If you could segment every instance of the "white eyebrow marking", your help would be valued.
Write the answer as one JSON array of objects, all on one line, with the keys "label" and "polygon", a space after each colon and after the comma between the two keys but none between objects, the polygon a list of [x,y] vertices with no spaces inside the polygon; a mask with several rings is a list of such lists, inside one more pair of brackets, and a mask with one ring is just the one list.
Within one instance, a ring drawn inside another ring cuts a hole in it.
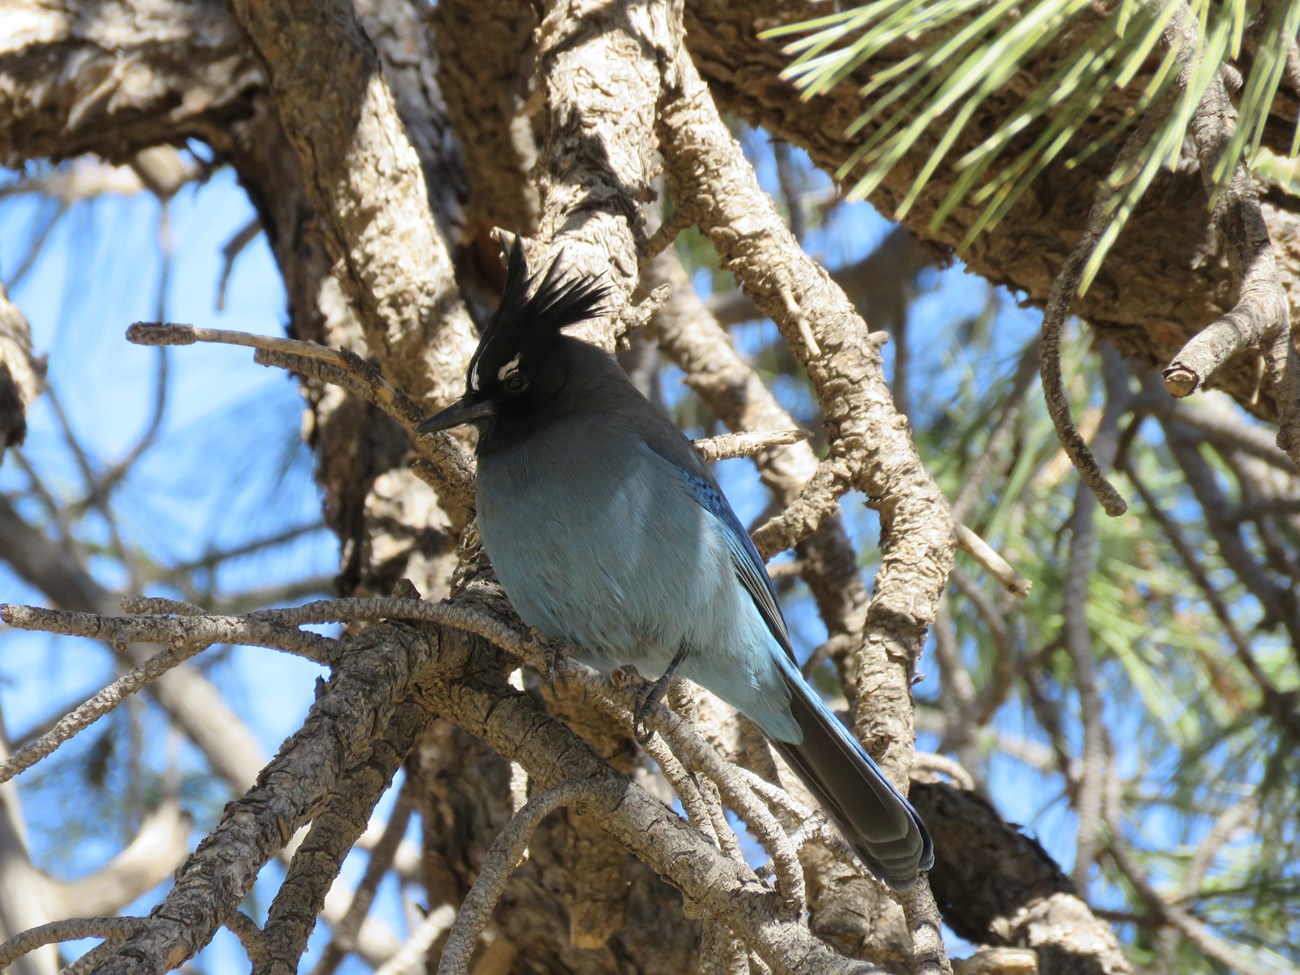
[{"label": "white eyebrow marking", "polygon": [[[499,381],[504,381],[509,374],[517,370],[519,365],[521,356],[517,355],[504,365],[498,372],[497,377]],[[473,381],[476,377],[471,377]]]}]

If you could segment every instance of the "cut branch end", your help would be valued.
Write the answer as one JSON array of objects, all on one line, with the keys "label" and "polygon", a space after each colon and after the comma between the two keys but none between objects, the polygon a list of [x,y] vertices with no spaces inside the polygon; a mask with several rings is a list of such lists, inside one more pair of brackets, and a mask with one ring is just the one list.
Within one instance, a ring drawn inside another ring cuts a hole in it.
[{"label": "cut branch end", "polygon": [[1194,371],[1176,361],[1163,371],[1162,375],[1166,389],[1173,396],[1177,398],[1183,398],[1195,393],[1201,382],[1201,377]]},{"label": "cut branch end", "polygon": [[193,326],[175,323],[143,322],[135,322],[126,330],[126,339],[131,343],[144,346],[174,346],[194,344],[199,340],[198,332]]}]

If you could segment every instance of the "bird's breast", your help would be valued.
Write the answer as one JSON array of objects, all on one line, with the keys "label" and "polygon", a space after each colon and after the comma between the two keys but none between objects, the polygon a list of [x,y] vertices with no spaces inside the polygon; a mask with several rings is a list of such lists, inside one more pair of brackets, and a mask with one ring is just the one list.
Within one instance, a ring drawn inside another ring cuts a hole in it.
[{"label": "bird's breast", "polygon": [[692,501],[680,472],[634,436],[612,436],[598,422],[582,424],[559,424],[524,443],[480,458],[477,514],[484,545],[510,600],[524,621],[547,635],[572,641],[586,648],[585,661],[605,670],[629,662],[649,672],[660,672],[683,642],[725,641],[735,611],[729,553],[707,513]]}]

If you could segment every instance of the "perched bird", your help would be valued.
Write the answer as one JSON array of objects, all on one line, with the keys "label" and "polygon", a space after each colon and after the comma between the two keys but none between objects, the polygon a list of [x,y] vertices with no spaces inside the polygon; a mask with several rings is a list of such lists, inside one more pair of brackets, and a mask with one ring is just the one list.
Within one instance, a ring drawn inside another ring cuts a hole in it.
[{"label": "perched bird", "polygon": [[596,315],[607,291],[592,280],[564,275],[554,262],[543,276],[531,278],[518,240],[509,254],[505,291],[470,363],[465,396],[419,426],[422,433],[474,422],[478,429],[477,515],[482,541],[508,597],[523,621],[545,635],[577,644],[577,659],[606,672],[631,663],[643,674],[659,674],[648,699],[660,697],[674,673],[695,681],[753,720],[773,743],[865,865],[894,888],[909,886],[933,861],[932,841],[919,816],[801,675],[770,578],[754,545],[693,446],[665,414],[643,397],[610,355],[560,330]]}]

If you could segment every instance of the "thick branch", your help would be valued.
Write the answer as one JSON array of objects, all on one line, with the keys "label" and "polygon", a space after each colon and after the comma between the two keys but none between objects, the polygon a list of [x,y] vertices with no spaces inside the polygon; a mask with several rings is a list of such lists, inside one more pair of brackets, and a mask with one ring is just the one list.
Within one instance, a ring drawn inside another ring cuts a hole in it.
[{"label": "thick branch", "polygon": [[[536,172],[541,196],[540,238],[564,245],[566,264],[586,274],[607,277],[613,285],[612,302],[632,294],[639,279],[638,255],[647,238],[642,202],[654,198],[655,160],[653,134],[659,79],[652,53],[667,33],[666,13],[662,6],[583,0],[548,3],[538,34],[538,79],[545,92],[545,137]],[[582,334],[611,349],[615,335],[612,327]]]},{"label": "thick branch", "polygon": [[[401,764],[431,717],[427,709],[409,702],[397,707],[383,735],[377,739],[363,758],[345,772],[323,812],[315,816],[306,837],[296,850],[285,878],[270,907],[264,929],[265,958],[253,968],[254,975],[294,975],[328,893],[345,858],[368,825],[370,815]],[[354,938],[359,920],[349,933]]]},{"label": "thick branch", "polygon": [[536,149],[530,119],[524,108],[527,89],[525,70],[533,46],[534,18],[518,0],[446,0],[435,5],[430,13],[438,55],[438,80],[466,160],[465,175],[469,185],[467,222],[470,234],[475,238],[494,227],[509,227],[528,234],[535,229],[539,211],[538,188],[527,178],[536,162]]},{"label": "thick branch", "polygon": [[129,158],[136,150],[217,129],[248,112],[247,96],[261,81],[260,71],[240,41],[237,28],[224,5],[167,0],[128,0],[111,8],[95,8],[70,0],[64,3],[9,3],[0,13],[0,163],[12,167],[35,158],[65,159],[90,151],[119,161]]},{"label": "thick branch", "polygon": [[941,856],[929,878],[947,923],[961,936],[977,943],[1035,948],[1040,975],[1132,975],[1133,968],[1125,958],[1110,927],[1094,916],[1066,877],[1037,842],[1003,821],[994,809],[975,794],[944,785],[917,782],[910,796],[930,827],[938,849],[962,851],[952,858]]},{"label": "thick branch", "polygon": [[327,241],[345,271],[342,281],[359,309],[368,344],[385,374],[410,394],[432,406],[450,402],[460,391],[460,376],[475,343],[474,330],[455,289],[451,261],[431,215],[420,162],[404,131],[374,48],[358,22],[354,6],[341,0],[270,3],[265,0],[234,0],[233,10],[265,69],[285,133],[301,157],[308,197],[329,230]]},{"label": "thick branch", "polygon": [[234,913],[264,864],[281,849],[297,829],[317,812],[347,766],[365,751],[375,730],[386,726],[398,701],[405,696],[416,660],[427,659],[428,643],[407,629],[375,627],[356,640],[299,731],[289,738],[250,791],[227,807],[221,821],[178,872],[173,889],[153,913],[147,925],[95,970],[98,975],[160,973],[180,965],[208,942],[219,924]]},{"label": "thick branch", "polygon": [[[1278,442],[1300,468],[1300,365],[1297,365],[1287,299],[1279,277],[1276,259],[1256,189],[1245,161],[1231,160],[1232,176],[1228,186],[1215,202],[1214,217],[1225,244],[1237,302],[1232,309],[1199,332],[1164,370],[1165,385],[1174,396],[1190,395],[1218,368],[1247,347],[1260,347],[1270,365],[1281,424]],[[1214,193],[1214,179],[1239,118],[1219,73],[1206,90],[1190,124],[1206,193]],[[1183,15],[1186,42],[1195,41],[1195,22],[1189,9]],[[1179,80],[1184,86],[1190,69],[1184,67]]]},{"label": "thick branch", "polygon": [[665,97],[660,116],[660,133],[670,187],[682,208],[689,208],[723,260],[761,311],[776,321],[788,343],[805,363],[832,433],[833,480],[857,487],[880,504],[883,535],[887,538],[876,593],[868,611],[866,644],[861,657],[857,719],[874,751],[884,751],[885,767],[903,782],[911,750],[910,672],[951,564],[952,533],[943,498],[925,472],[888,393],[877,345],[868,338],[865,323],[822,269],[810,260],[790,235],[719,116],[688,57],[673,50],[665,64]]},{"label": "thick branch", "polygon": [[[1074,310],[1130,356],[1151,364],[1169,362],[1188,339],[1234,304],[1196,170],[1159,174],[1088,294],[1077,302]],[[807,150],[815,164],[832,174],[874,130],[849,131],[862,109],[858,88],[914,51],[904,38],[833,91],[806,103],[793,85],[776,79],[789,60],[775,42],[759,40],[753,25],[773,26],[825,15],[825,8],[814,0],[693,1],[687,4],[687,41],[697,64],[723,110]],[[979,236],[961,256],[971,270],[994,283],[1006,285],[1042,305],[1073,241],[1060,231],[1065,215],[1085,212],[1092,189],[1110,170],[1103,152],[1079,167],[1051,166],[1000,225]],[[941,227],[929,226],[937,206],[956,176],[935,180],[903,221],[923,239],[953,248],[963,239],[981,210],[978,206],[960,206]],[[1274,418],[1270,390],[1259,391],[1260,356],[1246,352],[1217,372],[1213,382],[1259,416]],[[906,196],[945,128],[939,125],[910,148],[870,200],[887,214]],[[1294,266],[1300,257],[1300,214],[1283,202],[1262,207],[1281,267]],[[1047,78],[1056,67],[1077,60],[1077,48],[1063,35],[1018,75],[1017,90]],[[968,123],[973,142],[1004,129],[1013,98],[989,98]],[[1293,93],[1280,99],[1265,142],[1285,156],[1294,126]],[[1086,145],[1108,127],[1131,95],[1117,91],[1115,103],[1103,106],[1077,135],[1078,145]],[[1286,279],[1289,304],[1300,305],[1300,277]],[[1023,138],[1031,141],[1039,132],[1031,129]],[[1105,16],[1095,7],[1084,16]],[[874,96],[887,97],[888,86]]]}]

